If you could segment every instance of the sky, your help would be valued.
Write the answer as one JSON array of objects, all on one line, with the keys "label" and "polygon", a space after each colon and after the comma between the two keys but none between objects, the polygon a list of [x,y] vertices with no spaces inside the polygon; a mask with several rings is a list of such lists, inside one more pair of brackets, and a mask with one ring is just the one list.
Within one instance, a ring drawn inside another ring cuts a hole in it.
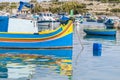
[{"label": "sky", "polygon": [[[0,2],[21,2],[19,1],[29,2],[31,0],[0,0]],[[36,0],[40,2],[41,1],[50,1],[48,0]]]}]

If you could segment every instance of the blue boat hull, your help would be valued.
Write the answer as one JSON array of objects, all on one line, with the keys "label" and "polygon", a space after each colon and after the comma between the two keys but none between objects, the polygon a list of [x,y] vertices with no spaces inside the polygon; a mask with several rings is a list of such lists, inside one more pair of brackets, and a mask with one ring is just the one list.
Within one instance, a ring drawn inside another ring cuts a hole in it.
[{"label": "blue boat hull", "polygon": [[101,30],[97,29],[84,29],[84,32],[88,35],[96,35],[109,36],[115,36],[116,34],[116,30],[114,29],[105,29]]},{"label": "blue boat hull", "polygon": [[[0,42],[0,48],[8,48],[11,49],[9,48],[14,49],[51,49],[66,48],[72,48],[72,42],[73,44],[72,39],[73,33],[69,34],[63,37],[56,39],[52,40],[48,40],[41,42]],[[17,34],[16,35],[17,37]]]}]

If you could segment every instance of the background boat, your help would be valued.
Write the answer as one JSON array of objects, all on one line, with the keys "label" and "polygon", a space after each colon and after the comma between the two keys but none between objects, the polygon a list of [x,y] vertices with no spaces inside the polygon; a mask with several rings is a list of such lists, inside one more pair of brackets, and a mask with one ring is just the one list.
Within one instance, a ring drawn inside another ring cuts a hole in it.
[{"label": "background boat", "polygon": [[96,35],[109,36],[116,36],[116,29],[84,29],[84,32],[88,35]]},{"label": "background boat", "polygon": [[38,12],[37,22],[39,30],[40,31],[47,29],[53,29],[57,28],[60,23],[58,19],[56,18],[58,17],[50,12],[40,12],[39,14]]}]

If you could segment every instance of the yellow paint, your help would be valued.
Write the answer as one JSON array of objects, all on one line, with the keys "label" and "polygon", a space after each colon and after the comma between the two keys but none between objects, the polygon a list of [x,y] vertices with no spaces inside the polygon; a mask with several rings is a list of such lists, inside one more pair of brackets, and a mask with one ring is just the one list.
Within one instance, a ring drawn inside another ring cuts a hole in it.
[{"label": "yellow paint", "polygon": [[61,64],[60,67],[60,74],[63,75],[70,75],[68,76],[72,75],[72,65],[70,64]]},{"label": "yellow paint", "polygon": [[45,30],[38,33],[40,34],[48,34],[52,33],[56,31],[62,27],[62,25],[59,26],[61,27],[59,27],[54,30]]},{"label": "yellow paint", "polygon": [[[62,28],[64,31],[71,22],[70,20],[69,23],[66,25],[59,25],[61,26],[56,29],[54,30],[46,30],[38,33],[41,34],[48,34],[56,31],[60,28],[62,27]],[[73,23],[65,33],[64,36],[68,34],[73,32]]]},{"label": "yellow paint", "polygon": [[70,64],[61,64],[60,66],[62,70],[72,70],[72,65]]},{"label": "yellow paint", "polygon": [[69,60],[65,59],[67,60],[62,60],[62,62],[71,62],[71,60]]},{"label": "yellow paint", "polygon": [[[67,35],[73,32],[73,23],[72,23],[67,30],[62,36],[62,37]],[[70,20],[69,24],[62,27],[64,29],[68,28],[67,27],[71,22]]]}]

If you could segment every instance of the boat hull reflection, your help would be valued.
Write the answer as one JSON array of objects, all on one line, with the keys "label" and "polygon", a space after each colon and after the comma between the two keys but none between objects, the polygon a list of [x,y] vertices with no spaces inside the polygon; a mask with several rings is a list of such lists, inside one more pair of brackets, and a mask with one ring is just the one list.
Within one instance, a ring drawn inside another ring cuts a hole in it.
[{"label": "boat hull reflection", "polygon": [[[49,78],[43,76],[47,76],[51,79],[49,80],[54,80],[54,77],[56,73],[59,75],[58,78],[59,79],[65,80],[66,76],[67,76],[68,79],[72,78],[72,49],[60,50],[21,50],[23,49],[19,50],[20,49],[15,50],[7,49],[9,50],[4,49],[0,49],[0,64],[1,62],[0,69],[0,73],[3,75],[0,75],[0,80],[4,78],[14,80],[21,80],[26,79],[24,80],[30,79],[35,80],[33,79],[39,80],[40,78],[43,79],[47,79]],[[31,77],[32,75],[32,79]]]},{"label": "boat hull reflection", "polygon": [[112,40],[112,41],[116,40],[116,36],[104,36],[92,35],[86,35],[85,34],[84,39],[96,39],[101,40],[99,39],[104,40]]}]

